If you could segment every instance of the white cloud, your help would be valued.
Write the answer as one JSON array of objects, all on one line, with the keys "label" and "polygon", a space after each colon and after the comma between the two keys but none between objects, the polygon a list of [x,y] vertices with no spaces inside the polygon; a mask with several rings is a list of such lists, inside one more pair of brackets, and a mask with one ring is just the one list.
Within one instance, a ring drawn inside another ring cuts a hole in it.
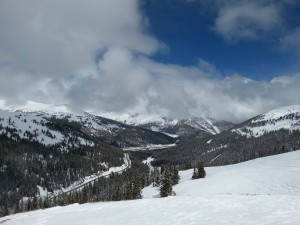
[{"label": "white cloud", "polygon": [[126,0],[122,1],[114,0],[88,0],[84,1],[78,0],[46,0],[42,1],[38,0],[30,0],[26,1],[18,0],[2,0],[0,10],[0,28],[1,32],[0,41],[0,58],[2,62],[11,65],[15,70],[31,72],[37,76],[64,76],[72,74],[90,64],[94,63],[96,56],[106,50],[107,47],[111,46],[129,49],[136,52],[144,54],[151,54],[157,51],[160,47],[160,43],[154,38],[147,34],[146,20],[144,20],[138,9],[138,4],[136,0]]},{"label": "white cloud", "polygon": [[222,36],[228,41],[249,40],[258,39],[262,37],[268,33],[279,29],[282,23],[281,17],[281,13],[279,5],[271,3],[265,4],[259,1],[235,1],[230,4],[226,4],[221,7],[216,18],[215,23],[214,30]]},{"label": "white cloud", "polygon": [[[212,64],[200,58],[198,66],[191,67],[163,64],[151,60],[149,56],[160,50],[162,44],[147,32],[147,21],[140,12],[137,0],[89,0],[85,1],[73,0],[26,0],[1,0],[0,5],[0,98],[4,99],[9,104],[28,100],[32,100],[56,104],[67,103],[71,106],[85,110],[123,112],[128,110],[146,113],[161,113],[176,117],[180,117],[190,115],[199,116],[203,115],[235,121],[241,120],[276,107],[292,104],[299,104],[300,86],[300,75],[278,77],[269,82],[254,81],[239,75],[232,75],[222,79],[220,71]],[[266,14],[272,16],[275,9],[266,9],[265,6],[252,3],[252,12],[245,12],[246,18],[250,19],[252,26],[259,26],[259,31],[266,31],[273,28],[273,18],[265,18]],[[231,31],[245,31],[246,27],[239,27],[236,19],[245,18],[234,11],[225,8],[222,15],[228,22],[225,27],[230,34],[228,38],[233,39]],[[254,19],[254,10],[257,5],[264,15]],[[257,34],[255,27],[253,35]]]}]

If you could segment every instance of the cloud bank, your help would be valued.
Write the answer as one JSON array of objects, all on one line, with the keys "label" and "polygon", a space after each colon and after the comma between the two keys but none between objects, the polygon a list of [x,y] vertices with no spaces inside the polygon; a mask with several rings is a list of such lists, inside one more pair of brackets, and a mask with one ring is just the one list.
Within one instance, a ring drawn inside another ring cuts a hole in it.
[{"label": "cloud bank", "polygon": [[[6,100],[6,104],[21,104],[26,101],[31,100],[55,104],[66,103],[73,107],[98,112],[115,112],[119,113],[131,111],[142,113],[161,114],[173,117],[198,116],[207,116],[234,121],[239,121],[280,106],[294,104],[299,104],[299,97],[300,74],[277,77],[270,81],[255,81],[238,74],[223,77],[218,68],[203,59],[199,59],[199,64],[191,67],[159,63],[152,59],[153,55],[165,49],[166,45],[158,40],[150,33],[147,18],[142,14],[137,0],[88,0],[84,1],[74,0],[26,0],[0,0],[0,98]],[[231,5],[219,5],[214,29],[227,40],[254,39],[265,33],[272,32],[281,20],[279,6],[268,7],[255,1],[246,5],[251,11],[243,10],[244,4],[235,4]],[[288,49],[297,40],[298,30],[280,40]],[[257,17],[257,6],[260,12]],[[243,23],[236,23],[241,19]]]}]

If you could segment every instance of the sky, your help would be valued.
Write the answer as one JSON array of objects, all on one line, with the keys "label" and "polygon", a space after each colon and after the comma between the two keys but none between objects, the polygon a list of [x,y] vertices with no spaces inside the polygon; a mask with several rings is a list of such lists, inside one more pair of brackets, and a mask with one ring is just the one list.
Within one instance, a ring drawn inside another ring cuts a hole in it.
[{"label": "sky", "polygon": [[73,108],[96,112],[157,114],[177,118],[192,116],[205,116],[237,122],[276,108],[288,105],[300,104],[300,3],[295,0],[225,0],[78,0],[0,0],[0,99],[7,105],[21,105],[28,101],[35,101],[52,104],[66,104]]}]

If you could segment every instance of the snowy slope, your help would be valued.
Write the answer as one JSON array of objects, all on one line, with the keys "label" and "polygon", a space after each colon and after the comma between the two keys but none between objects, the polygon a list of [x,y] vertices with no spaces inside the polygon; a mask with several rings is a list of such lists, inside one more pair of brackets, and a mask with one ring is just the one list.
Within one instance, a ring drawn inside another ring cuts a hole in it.
[{"label": "snowy slope", "polygon": [[263,135],[264,133],[272,131],[276,131],[282,129],[291,130],[291,131],[300,129],[300,105],[294,105],[292,106],[288,106],[273,110],[264,114],[262,114],[244,123],[239,127],[232,130],[234,132],[240,133],[242,135],[258,137]]},{"label": "snowy slope", "polygon": [[[73,114],[69,113],[57,112],[53,113],[43,112],[27,112],[13,111],[0,110],[0,134],[2,133],[6,134],[16,140],[19,138],[23,139],[34,140],[46,145],[47,146],[64,143],[69,143],[72,135],[58,130],[53,128],[52,129],[52,125],[58,124],[64,121],[67,123],[77,123],[81,125],[81,129],[91,134],[94,134],[98,132],[110,132],[113,130],[120,129],[118,125],[119,124],[107,123],[102,122],[100,119],[88,114],[78,115]],[[77,137],[77,139],[72,141],[73,145],[77,146],[84,145],[90,146],[94,146],[93,142],[82,137]]]},{"label": "snowy slope", "polygon": [[158,193],[156,189],[149,187],[144,190],[145,199],[132,201],[97,203],[80,205],[76,204],[65,207],[60,207],[9,216],[0,219],[0,223],[6,225],[13,225],[20,224],[24,225],[39,224],[51,225],[64,224],[76,225],[83,224],[114,225],[120,224],[125,225],[151,225],[155,224],[160,225],[203,224],[208,225],[231,224],[242,224],[253,225],[262,224],[266,225],[291,224],[300,224],[300,151],[288,153],[254,160],[230,166],[207,168],[207,178],[198,180],[190,180],[193,171],[189,170],[180,172],[181,179],[179,184],[174,187],[177,196],[165,198],[154,198]]},{"label": "snowy slope", "polygon": [[[233,165],[214,167],[210,167],[206,168],[207,176],[205,179],[191,180],[192,170],[181,171],[180,176],[181,176],[180,183],[174,187],[177,196],[197,196],[220,195],[285,195],[300,196],[300,150],[288,153],[256,159]],[[147,187],[144,191],[144,198],[151,198],[157,196],[158,192],[157,188]]]}]

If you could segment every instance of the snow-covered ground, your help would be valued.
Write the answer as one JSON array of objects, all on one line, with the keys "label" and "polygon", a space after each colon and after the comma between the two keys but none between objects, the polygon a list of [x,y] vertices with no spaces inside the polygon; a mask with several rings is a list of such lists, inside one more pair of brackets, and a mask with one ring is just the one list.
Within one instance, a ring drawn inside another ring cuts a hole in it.
[{"label": "snow-covered ground", "polygon": [[[191,180],[193,170],[180,171],[181,178],[179,184],[174,187],[177,196],[200,196],[205,197],[213,195],[243,195],[247,196],[264,195],[287,195],[299,197],[300,202],[300,149],[298,151],[267,157],[257,159],[233,165],[214,167],[210,167],[206,168],[207,175],[205,179]],[[159,192],[156,188],[148,187],[144,189],[143,194],[145,198],[152,198],[157,196]]]},{"label": "snow-covered ground", "polygon": [[300,224],[300,151],[297,151],[254,160],[234,165],[218,167],[206,168],[207,174],[206,179],[191,180],[192,170],[180,171],[181,181],[174,188],[176,196],[165,198],[158,198],[158,188],[148,187],[143,190],[144,199],[140,200],[115,202],[95,203],[80,205],[76,204],[64,207],[60,207],[8,216],[0,219],[0,224],[9,225],[21,224],[26,225],[65,225],[69,224],[76,225],[82,224],[97,225],[167,225],[187,225],[194,224],[199,225],[203,224],[208,225],[232,224],[247,225],[262,225]]}]

